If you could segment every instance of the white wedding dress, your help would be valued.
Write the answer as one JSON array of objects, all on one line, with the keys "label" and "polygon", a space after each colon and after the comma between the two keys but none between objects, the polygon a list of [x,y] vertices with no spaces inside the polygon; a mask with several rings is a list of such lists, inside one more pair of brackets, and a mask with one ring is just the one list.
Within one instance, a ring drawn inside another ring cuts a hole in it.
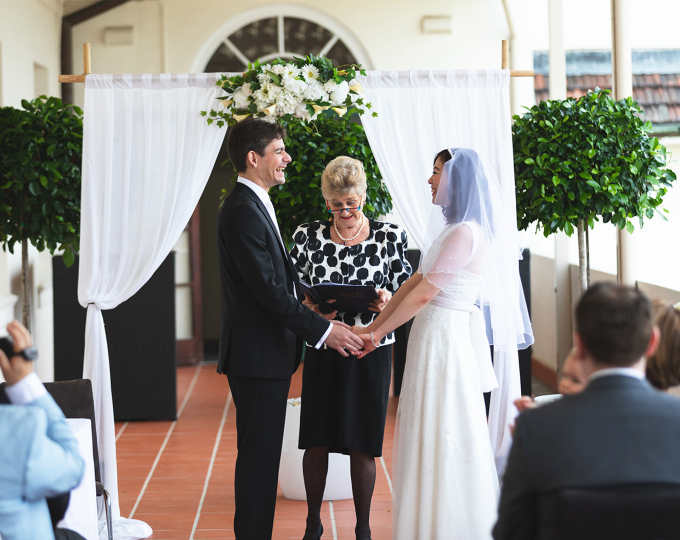
[{"label": "white wedding dress", "polygon": [[[474,306],[482,277],[462,269],[416,317],[409,338],[406,363],[396,422],[393,462],[394,491],[393,512],[393,540],[490,540],[492,528],[496,520],[499,487],[486,419],[482,389],[489,390],[488,378],[492,377],[495,384],[487,343],[487,365],[478,361],[471,335],[471,313],[484,320]],[[447,228],[428,251],[422,267],[428,268],[427,259],[439,257],[445,237],[459,224]],[[471,227],[473,231],[473,247],[468,263],[474,257],[478,242],[477,227]]]}]

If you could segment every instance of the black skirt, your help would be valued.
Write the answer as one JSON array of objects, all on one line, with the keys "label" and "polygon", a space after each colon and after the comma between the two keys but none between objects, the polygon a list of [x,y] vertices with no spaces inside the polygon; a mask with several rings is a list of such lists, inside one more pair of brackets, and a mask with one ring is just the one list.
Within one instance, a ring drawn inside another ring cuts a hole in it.
[{"label": "black skirt", "polygon": [[382,449],[391,376],[391,345],[380,347],[362,359],[358,359],[354,356],[344,357],[331,347],[316,349],[307,346],[305,352],[301,401],[301,420],[299,442],[299,449],[329,446],[331,452],[349,454],[349,450],[357,450],[378,457],[382,455]]}]

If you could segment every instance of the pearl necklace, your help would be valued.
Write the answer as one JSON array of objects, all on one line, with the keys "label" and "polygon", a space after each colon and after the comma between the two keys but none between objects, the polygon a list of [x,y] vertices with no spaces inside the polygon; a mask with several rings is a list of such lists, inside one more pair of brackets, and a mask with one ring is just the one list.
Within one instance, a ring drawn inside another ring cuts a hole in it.
[{"label": "pearl necklace", "polygon": [[339,238],[343,241],[342,245],[346,245],[347,243],[352,241],[356,239],[360,235],[363,228],[364,222],[364,214],[362,213],[361,223],[358,231],[353,237],[349,238],[344,238],[339,232],[336,219],[333,220],[335,231]]}]

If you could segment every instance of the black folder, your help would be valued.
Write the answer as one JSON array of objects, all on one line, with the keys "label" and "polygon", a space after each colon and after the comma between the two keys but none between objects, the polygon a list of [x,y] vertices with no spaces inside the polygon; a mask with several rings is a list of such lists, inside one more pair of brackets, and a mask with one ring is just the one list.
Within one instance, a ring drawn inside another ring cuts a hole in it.
[{"label": "black folder", "polygon": [[[372,301],[379,298],[375,288],[368,285],[358,285],[338,284],[330,282],[325,282],[312,286],[301,281],[299,283],[301,293],[300,298],[302,299],[304,294],[308,294],[319,307],[322,313],[329,313],[335,310],[340,312],[361,313],[375,313],[368,308]],[[336,302],[328,304],[326,301],[334,298]]]}]

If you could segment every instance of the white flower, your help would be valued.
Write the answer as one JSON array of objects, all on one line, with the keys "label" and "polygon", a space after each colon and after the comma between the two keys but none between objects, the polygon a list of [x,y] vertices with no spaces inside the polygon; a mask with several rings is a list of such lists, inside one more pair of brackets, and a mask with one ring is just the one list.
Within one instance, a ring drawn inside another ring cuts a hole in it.
[{"label": "white flower", "polygon": [[260,119],[263,120],[267,122],[272,123],[276,122],[276,118],[273,116],[266,115]]},{"label": "white flower", "polygon": [[327,93],[331,93],[332,92],[336,89],[338,85],[333,79],[327,81],[324,85],[324,89]]},{"label": "white flower", "polygon": [[293,64],[288,63],[285,67],[284,72],[284,76],[292,78],[297,78],[300,74],[300,69],[298,68]]},{"label": "white flower", "polygon": [[266,64],[262,66],[261,65],[261,69],[265,72],[270,71],[272,71],[272,67],[271,64]]},{"label": "white flower", "polygon": [[257,76],[259,82],[263,85],[271,82],[271,77],[266,73],[259,73]]},{"label": "white flower", "polygon": [[302,74],[308,82],[318,79],[319,73],[318,69],[314,65],[310,64],[306,64],[302,69]]},{"label": "white flower", "polygon": [[337,88],[330,93],[330,99],[334,105],[340,105],[344,103],[346,99],[349,92],[348,82],[344,81],[338,85]]},{"label": "white flower", "polygon": [[292,94],[299,97],[303,94],[307,87],[307,85],[304,81],[286,76],[284,76],[282,82],[283,87]]},{"label": "white flower", "polygon": [[243,94],[248,97],[252,95],[251,84],[252,83],[245,83],[240,89]]},{"label": "white flower", "polygon": [[307,104],[303,102],[297,104],[295,113],[295,117],[305,120],[311,120],[312,118],[307,108]]},{"label": "white flower", "polygon": [[271,71],[272,72],[277,75],[284,75],[286,70],[286,66],[279,64],[275,64],[277,65],[272,66]]},{"label": "white flower", "polygon": [[250,98],[241,90],[239,90],[234,93],[232,97],[234,102],[235,109],[245,109],[249,106]]},{"label": "white flower", "polygon": [[282,91],[278,96],[276,100],[277,110],[278,114],[282,116],[286,114],[291,114],[295,113],[297,107],[298,101],[293,95],[286,91]]},{"label": "white flower", "polygon": [[319,82],[312,79],[308,84],[303,94],[305,99],[309,101],[315,101],[322,100],[326,97],[323,88]]},{"label": "white flower", "polygon": [[258,104],[258,109],[261,109],[274,102],[280,93],[281,93],[282,89],[276,85],[270,82],[266,83],[263,83],[260,89],[253,92],[253,96]]}]

